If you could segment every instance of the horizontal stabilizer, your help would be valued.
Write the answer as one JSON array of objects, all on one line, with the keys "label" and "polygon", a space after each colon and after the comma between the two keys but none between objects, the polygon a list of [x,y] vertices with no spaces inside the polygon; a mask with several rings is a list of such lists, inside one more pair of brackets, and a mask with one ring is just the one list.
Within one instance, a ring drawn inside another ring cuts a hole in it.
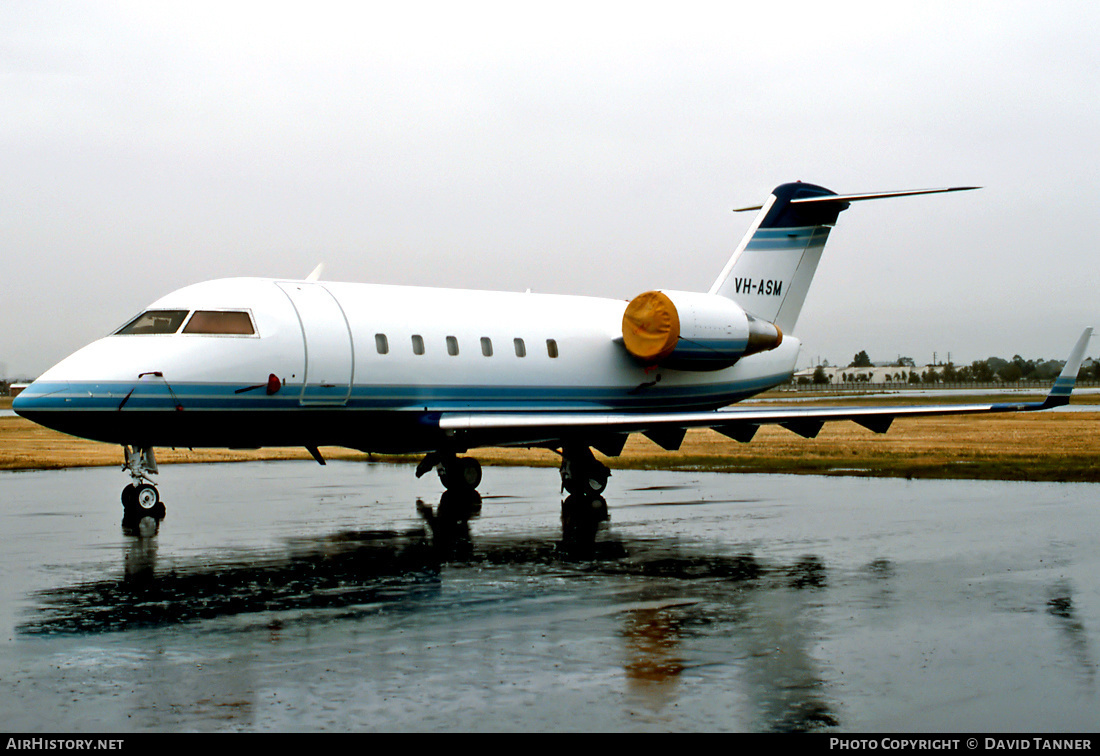
[{"label": "horizontal stabilizer", "polygon": [[[916,190],[907,190],[886,192],[863,193],[844,195],[830,195],[794,198],[789,200],[790,204],[827,203],[849,202],[885,198],[974,190],[982,188],[975,186],[963,186],[961,187],[952,187]],[[762,210],[763,204],[738,208],[734,208],[732,212],[745,212]]]},{"label": "horizontal stabilizer", "polygon": [[805,197],[791,199],[790,204],[800,204],[820,202],[849,202],[884,198],[964,191],[982,188],[974,186],[966,186],[962,187],[955,187],[913,190],[842,195]]}]

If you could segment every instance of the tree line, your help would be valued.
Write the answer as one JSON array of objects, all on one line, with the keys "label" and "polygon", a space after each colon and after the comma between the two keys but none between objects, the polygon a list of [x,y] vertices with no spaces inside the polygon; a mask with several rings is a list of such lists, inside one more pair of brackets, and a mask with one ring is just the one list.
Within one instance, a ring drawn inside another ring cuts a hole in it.
[{"label": "tree line", "polygon": [[[1053,381],[1060,373],[1066,361],[1037,359],[1026,360],[1019,355],[1014,355],[1011,360],[995,357],[974,361],[969,365],[958,366],[952,362],[928,367],[920,372],[911,357],[901,357],[886,367],[904,368],[905,372],[900,371],[891,376],[892,381],[904,381],[911,384],[958,383],[988,383],[995,382],[1012,383],[1034,381]],[[1083,365],[1078,374],[1078,381],[1100,381],[1100,359],[1093,359],[1090,364]],[[861,349],[847,366],[853,368],[870,368],[874,367],[866,351]],[[817,384],[830,383],[831,377],[822,366],[817,366],[810,382]],[[842,382],[870,381],[869,375],[857,373],[841,373]]]}]

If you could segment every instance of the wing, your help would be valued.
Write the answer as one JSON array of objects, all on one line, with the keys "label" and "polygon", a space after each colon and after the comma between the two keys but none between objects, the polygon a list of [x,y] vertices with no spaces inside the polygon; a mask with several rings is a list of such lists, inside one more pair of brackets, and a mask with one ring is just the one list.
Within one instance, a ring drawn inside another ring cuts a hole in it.
[{"label": "wing", "polygon": [[895,418],[968,414],[1039,411],[1068,404],[1092,331],[1088,327],[1080,337],[1048,395],[1042,402],[865,407],[817,407],[737,408],[700,412],[640,413],[611,412],[553,413],[442,413],[438,427],[458,443],[470,446],[551,444],[565,439],[580,440],[611,456],[618,455],[629,433],[640,432],[666,449],[677,450],[688,428],[710,428],[741,442],[749,441],[761,425],[779,425],[807,438],[815,437],[826,422],[850,420],[876,433],[885,433]]}]

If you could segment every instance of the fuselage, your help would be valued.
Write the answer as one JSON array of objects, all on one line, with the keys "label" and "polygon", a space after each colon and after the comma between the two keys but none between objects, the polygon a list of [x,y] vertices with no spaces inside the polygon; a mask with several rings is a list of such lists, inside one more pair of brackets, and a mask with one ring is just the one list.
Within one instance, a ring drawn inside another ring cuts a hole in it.
[{"label": "fuselage", "polygon": [[[790,379],[800,343],[788,335],[777,349],[745,357],[726,369],[695,372],[641,365],[621,344],[624,301],[603,298],[345,283],[243,278],[209,281],[182,288],[150,304],[143,320],[84,347],[43,374],[13,404],[17,412],[44,425],[99,441],[147,446],[234,447],[339,445],[370,451],[422,451],[440,448],[439,415],[450,412],[643,412],[710,409],[728,405]],[[531,438],[510,438],[509,443],[543,442],[535,433]]]}]

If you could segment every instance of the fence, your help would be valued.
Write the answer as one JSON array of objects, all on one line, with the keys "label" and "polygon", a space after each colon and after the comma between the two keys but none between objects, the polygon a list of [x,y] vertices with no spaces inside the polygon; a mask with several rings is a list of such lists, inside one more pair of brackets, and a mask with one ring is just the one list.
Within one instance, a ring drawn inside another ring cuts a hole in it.
[{"label": "fence", "polygon": [[[996,382],[909,383],[901,381],[882,383],[858,382],[847,382],[820,384],[808,383],[804,384],[790,383],[777,387],[778,391],[830,393],[858,393],[863,394],[908,391],[947,390],[982,390],[993,389],[1007,391],[1023,390],[1040,391],[1048,391],[1053,384],[1053,380],[1038,381]],[[1100,381],[1077,381],[1075,388],[1093,388],[1100,387]]]}]

